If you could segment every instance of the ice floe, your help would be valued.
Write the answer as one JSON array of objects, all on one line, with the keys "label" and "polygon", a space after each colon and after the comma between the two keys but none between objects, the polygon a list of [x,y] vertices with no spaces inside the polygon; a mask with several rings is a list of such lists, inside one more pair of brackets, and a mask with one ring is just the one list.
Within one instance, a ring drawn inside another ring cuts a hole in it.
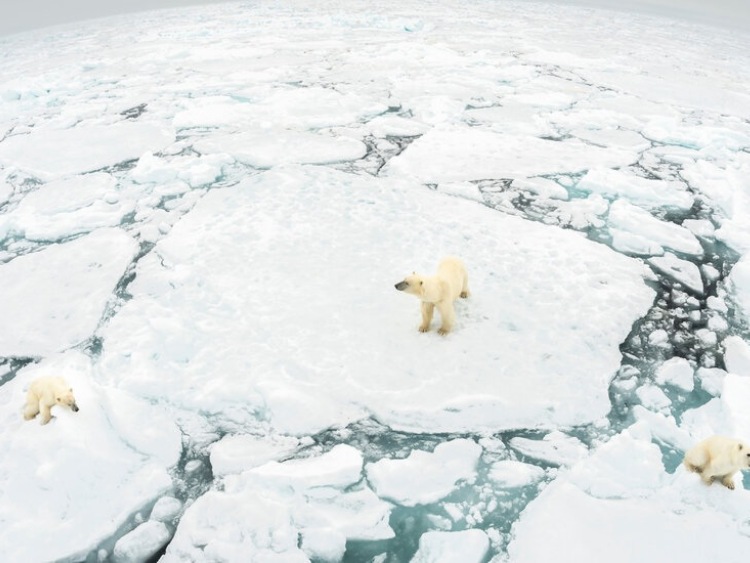
[{"label": "ice floe", "polygon": [[[349,5],[327,0],[312,5],[231,3],[139,14],[0,38],[0,445],[0,550],[7,560],[144,560],[164,552],[163,561],[581,561],[740,561],[748,544],[747,490],[705,486],[678,463],[686,447],[716,432],[750,439],[747,320],[750,310],[750,265],[750,208],[749,41],[747,35],[632,14],[533,2]],[[420,303],[392,286],[411,271],[430,273],[445,254],[461,255],[469,267],[471,298],[457,302],[457,328],[446,337],[417,333]],[[47,426],[21,420],[24,392],[33,377],[55,373],[70,379],[82,411],[59,410]]]},{"label": "ice floe", "polygon": [[100,229],[86,236],[67,242],[50,245],[39,251],[21,256],[0,266],[0,307],[4,321],[0,327],[0,356],[43,356],[65,350],[88,339],[97,327],[115,287],[138,250],[137,242],[120,229]]},{"label": "ice floe", "polygon": [[[87,357],[77,352],[69,352],[24,369],[11,381],[0,388],[0,403],[3,412],[0,445],[5,453],[0,468],[5,483],[0,498],[0,548],[9,560],[84,560],[91,549],[111,536],[113,527],[123,526],[134,512],[157,498],[173,486],[169,470],[178,460],[181,449],[181,435],[166,411],[121,391],[101,386],[95,380],[95,369]],[[26,388],[34,377],[53,374],[62,376],[72,387],[80,409],[77,413],[53,407],[53,420],[43,427],[37,420],[25,421],[22,416]],[[39,528],[45,530],[45,541],[39,541]],[[101,495],[106,495],[106,502],[102,502]]]}]

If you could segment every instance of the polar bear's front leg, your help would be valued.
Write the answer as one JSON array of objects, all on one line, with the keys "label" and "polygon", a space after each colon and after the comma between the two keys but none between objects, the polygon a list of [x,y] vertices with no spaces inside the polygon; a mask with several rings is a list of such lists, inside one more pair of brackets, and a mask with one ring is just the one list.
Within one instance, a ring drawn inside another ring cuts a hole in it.
[{"label": "polar bear's front leg", "polygon": [[35,397],[30,397],[27,399],[27,403],[24,409],[24,419],[29,420],[33,419],[40,411],[39,406],[39,400]]},{"label": "polar bear's front leg", "polygon": [[429,327],[432,320],[434,309],[434,304],[426,302],[421,302],[422,323],[419,328],[419,332],[425,332],[429,331]]},{"label": "polar bear's front leg", "polygon": [[52,419],[51,410],[51,406],[46,404],[42,404],[41,407],[41,424],[44,425],[48,423]]},{"label": "polar bear's front leg", "polygon": [[447,300],[436,303],[441,316],[442,324],[438,331],[439,335],[444,335],[450,332],[452,329],[455,317],[455,314],[452,301]]},{"label": "polar bear's front leg", "polygon": [[721,483],[726,487],[731,490],[735,490],[735,485],[733,479],[733,474],[727,474],[729,475],[724,475],[721,479]]}]

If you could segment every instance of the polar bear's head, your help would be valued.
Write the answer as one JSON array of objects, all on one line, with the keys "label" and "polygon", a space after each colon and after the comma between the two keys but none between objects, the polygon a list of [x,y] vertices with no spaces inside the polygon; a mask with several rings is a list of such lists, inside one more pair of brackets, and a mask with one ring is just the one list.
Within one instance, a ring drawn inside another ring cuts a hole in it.
[{"label": "polar bear's head", "polygon": [[62,393],[58,394],[55,398],[56,404],[69,407],[74,412],[80,411],[77,405],[71,387],[68,390]]},{"label": "polar bear's head", "polygon": [[418,275],[415,273],[408,276],[402,281],[394,285],[396,289],[420,297],[424,294],[424,280],[423,276]]},{"label": "polar bear's head", "polygon": [[738,465],[743,468],[750,468],[750,446],[744,442],[740,442],[737,446],[738,452]]}]

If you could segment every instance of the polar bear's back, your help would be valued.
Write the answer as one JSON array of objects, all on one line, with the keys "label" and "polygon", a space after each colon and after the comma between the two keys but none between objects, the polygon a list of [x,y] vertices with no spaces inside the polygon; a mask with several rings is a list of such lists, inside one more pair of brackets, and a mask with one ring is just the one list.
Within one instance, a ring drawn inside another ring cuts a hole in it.
[{"label": "polar bear's back", "polygon": [[28,391],[41,395],[49,391],[53,392],[58,391],[62,392],[67,391],[69,387],[64,379],[59,376],[44,376],[36,378],[32,381]]},{"label": "polar bear's back", "polygon": [[685,460],[686,464],[698,467],[706,467],[709,463],[717,469],[732,468],[739,469],[742,465],[740,453],[744,447],[743,443],[739,440],[725,436],[715,435],[701,441],[692,448],[686,453]]},{"label": "polar bear's back", "polygon": [[441,260],[439,264],[437,274],[440,279],[446,281],[450,287],[451,299],[457,299],[461,293],[468,286],[468,277],[466,269],[462,261],[456,257],[450,256]]}]

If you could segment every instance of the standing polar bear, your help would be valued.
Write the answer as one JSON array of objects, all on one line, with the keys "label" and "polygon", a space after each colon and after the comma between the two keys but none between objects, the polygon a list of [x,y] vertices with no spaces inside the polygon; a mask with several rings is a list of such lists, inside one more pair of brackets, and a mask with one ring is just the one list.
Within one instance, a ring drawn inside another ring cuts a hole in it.
[{"label": "standing polar bear", "polygon": [[455,316],[453,303],[458,297],[467,298],[469,294],[467,272],[461,260],[454,257],[446,257],[439,264],[437,274],[432,276],[425,276],[414,273],[395,285],[395,289],[417,296],[421,301],[422,322],[419,328],[419,332],[428,332],[435,307],[439,310],[442,322],[441,326],[438,330],[439,334],[444,335],[450,332],[454,324]]},{"label": "standing polar bear", "polygon": [[54,376],[45,376],[33,379],[27,393],[26,405],[24,409],[24,419],[29,420],[35,418],[37,414],[41,413],[41,424],[46,424],[52,419],[51,408],[55,405],[60,405],[69,407],[73,412],[77,412],[79,409],[76,403],[72,390],[62,377]]},{"label": "standing polar bear", "polygon": [[723,485],[730,489],[734,489],[733,475],[739,470],[750,468],[750,446],[739,440],[723,436],[714,435],[700,442],[687,452],[683,462],[687,470],[698,473],[706,484],[710,485],[715,480],[720,480]]}]

